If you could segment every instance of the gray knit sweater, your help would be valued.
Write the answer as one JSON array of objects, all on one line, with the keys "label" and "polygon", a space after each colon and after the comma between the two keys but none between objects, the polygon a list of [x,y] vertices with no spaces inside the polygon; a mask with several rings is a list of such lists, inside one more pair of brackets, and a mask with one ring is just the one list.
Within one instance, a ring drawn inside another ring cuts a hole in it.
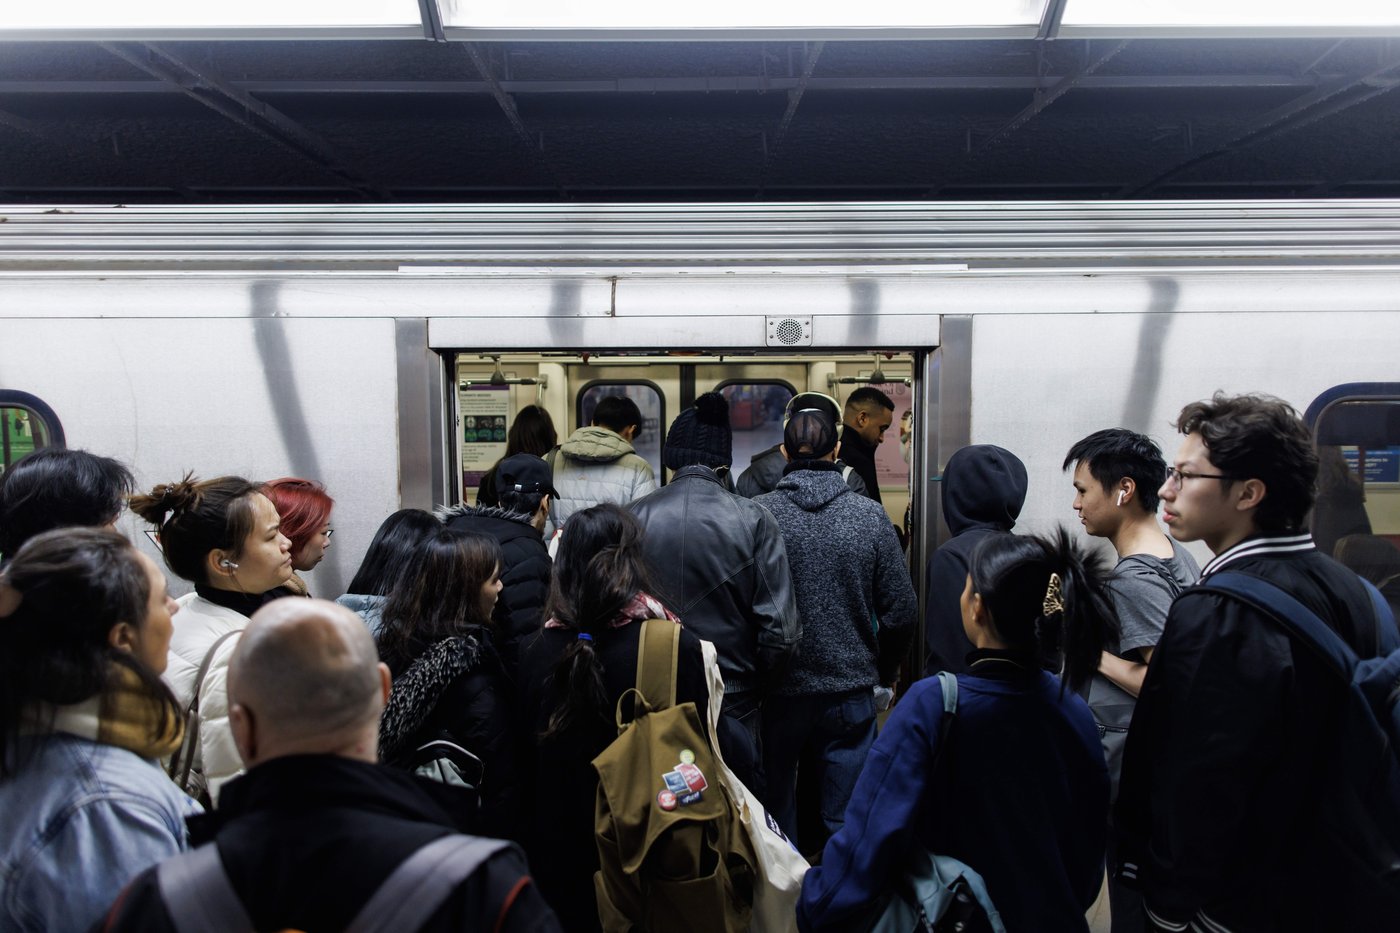
[{"label": "gray knit sweater", "polygon": [[851,492],[838,470],[798,469],[786,475],[773,492],[755,498],[775,516],[788,552],[803,634],[795,663],[774,691],[782,695],[805,695],[848,691],[892,682],[913,635],[918,603],[893,526],[880,504]]}]

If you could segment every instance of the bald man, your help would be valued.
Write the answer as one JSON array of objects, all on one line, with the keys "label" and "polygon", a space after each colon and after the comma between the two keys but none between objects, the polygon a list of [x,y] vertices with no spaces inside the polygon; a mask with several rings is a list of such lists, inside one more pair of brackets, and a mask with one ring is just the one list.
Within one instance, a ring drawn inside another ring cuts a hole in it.
[{"label": "bald man", "polygon": [[[393,898],[387,921],[397,930],[558,930],[559,924],[530,879],[524,857],[516,846],[462,835],[476,810],[473,794],[377,764],[378,725],[390,690],[390,677],[363,622],[351,611],[328,601],[286,597],[268,604],[254,615],[232,655],[228,682],[231,728],[248,772],[223,788],[216,813],[191,821],[191,846],[210,845],[253,929],[340,930],[347,928],[394,871],[422,849],[424,861],[451,837],[485,857],[470,875],[445,889],[437,904],[425,906],[426,920],[408,918],[425,897]],[[206,875],[179,882],[183,867],[170,862],[141,874],[112,906],[106,930],[175,930],[185,892],[197,904],[218,904],[219,885]],[[469,858],[456,853],[436,860],[444,865]]]}]

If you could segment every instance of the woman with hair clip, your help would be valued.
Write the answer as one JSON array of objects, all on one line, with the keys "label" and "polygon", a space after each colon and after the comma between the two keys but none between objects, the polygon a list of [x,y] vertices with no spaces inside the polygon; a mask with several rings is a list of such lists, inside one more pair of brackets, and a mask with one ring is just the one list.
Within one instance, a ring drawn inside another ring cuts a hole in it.
[{"label": "woman with hair clip", "polygon": [[176,750],[184,733],[180,705],[159,677],[165,669],[175,607],[159,567],[118,534],[107,529],[67,528],[36,535],[20,548],[0,576],[0,834],[0,929],[21,931],[84,930],[93,924],[133,876],[186,847],[185,819],[200,808],[169,781],[155,760]]},{"label": "woman with hair clip", "polygon": [[[623,693],[635,686],[641,622],[654,617],[680,621],[657,597],[644,562],[641,525],[631,513],[613,504],[602,504],[572,514],[555,562],[555,575],[543,630],[521,644],[520,676],[525,723],[537,740],[531,751],[534,774],[532,818],[525,843],[536,882],[569,930],[599,930],[593,875],[600,868],[594,828],[597,775],[590,762],[617,737],[616,706]],[[701,711],[708,709],[708,689],[699,639],[682,631],[676,689],[676,703],[695,702]]]},{"label": "woman with hair clip", "polygon": [[[1098,733],[1088,708],[1076,692],[1094,673],[1112,621],[1103,593],[1104,568],[1077,548],[1062,528],[1053,539],[998,533],[988,537],[973,553],[961,604],[964,630],[976,649],[970,656],[970,673],[957,675],[957,711],[946,720],[940,678],[931,676],[915,683],[895,708],[871,750],[848,807],[843,828],[829,840],[820,863],[806,874],[797,912],[802,931],[856,929],[887,898],[895,880],[908,873],[919,850],[960,860],[982,876],[1008,933],[1088,932],[1085,914],[1099,893],[1103,875],[1109,784]],[[1064,679],[1043,671],[1038,659],[1058,653],[1064,651]]]},{"label": "woman with hair clip", "polygon": [[372,539],[360,564],[345,593],[334,601],[361,615],[372,634],[377,637],[382,625],[383,606],[392,587],[422,541],[442,527],[442,523],[430,512],[412,508],[396,511],[382,522]]},{"label": "woman with hair clip", "polygon": [[500,591],[500,549],[494,539],[441,527],[422,539],[388,593],[377,643],[381,660],[388,665],[394,682],[380,726],[380,757],[386,764],[415,770],[419,748],[441,738],[474,754],[484,765],[479,792],[482,807],[474,831],[487,836],[518,836],[515,732],[507,688],[491,627],[491,615]]},{"label": "woman with hair clip", "polygon": [[517,413],[508,433],[505,455],[499,460],[483,475],[478,488],[476,504],[480,506],[499,507],[500,503],[496,487],[496,477],[502,460],[521,453],[542,457],[559,444],[557,434],[548,411],[537,405],[529,405]]},{"label": "woman with hair clip", "polygon": [[292,575],[291,541],[280,532],[280,516],[258,484],[233,475],[199,482],[189,473],[182,481],[158,486],[129,500],[132,510],[154,526],[166,565],[177,575],[195,585],[195,592],[180,598],[181,623],[171,640],[167,679],[182,707],[190,711],[187,741],[172,763],[172,776],[190,795],[216,801],[219,788],[243,768],[228,722],[227,669],[238,635],[260,605],[287,594],[281,588]]},{"label": "woman with hair clip", "polygon": [[295,571],[307,572],[314,569],[324,558],[334,532],[330,522],[334,501],[319,482],[292,477],[286,477],[266,482],[261,490],[275,506],[281,520],[281,531],[290,540],[293,573],[283,588],[290,595],[307,597],[311,595],[305,582]]}]

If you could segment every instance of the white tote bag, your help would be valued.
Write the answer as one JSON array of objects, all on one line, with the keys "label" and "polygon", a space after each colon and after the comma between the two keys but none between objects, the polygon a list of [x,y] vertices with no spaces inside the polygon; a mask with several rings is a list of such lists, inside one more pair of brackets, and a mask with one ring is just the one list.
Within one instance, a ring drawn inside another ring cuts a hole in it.
[{"label": "white tote bag", "polygon": [[[720,780],[737,806],[745,829],[751,839],[759,861],[759,878],[755,888],[755,899],[750,930],[754,933],[796,933],[796,904],[801,890],[802,878],[810,866],[789,841],[758,799],[742,783],[723,760],[718,740],[712,743]],[[709,694],[708,720],[712,735],[719,736],[718,725],[724,695],[724,687],[714,645],[707,641],[701,641]]]}]

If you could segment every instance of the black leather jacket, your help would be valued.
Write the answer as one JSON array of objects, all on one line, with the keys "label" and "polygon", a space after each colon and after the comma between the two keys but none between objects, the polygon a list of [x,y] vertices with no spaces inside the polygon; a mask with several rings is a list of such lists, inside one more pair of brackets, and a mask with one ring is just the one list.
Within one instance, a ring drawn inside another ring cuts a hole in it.
[{"label": "black leather jacket", "polygon": [[786,550],[775,519],[764,507],[725,490],[714,471],[700,465],[679,469],[668,485],[628,506],[646,528],[644,547],[659,589],[689,631],[715,644],[728,693],[766,687],[794,655],[801,633]]}]

